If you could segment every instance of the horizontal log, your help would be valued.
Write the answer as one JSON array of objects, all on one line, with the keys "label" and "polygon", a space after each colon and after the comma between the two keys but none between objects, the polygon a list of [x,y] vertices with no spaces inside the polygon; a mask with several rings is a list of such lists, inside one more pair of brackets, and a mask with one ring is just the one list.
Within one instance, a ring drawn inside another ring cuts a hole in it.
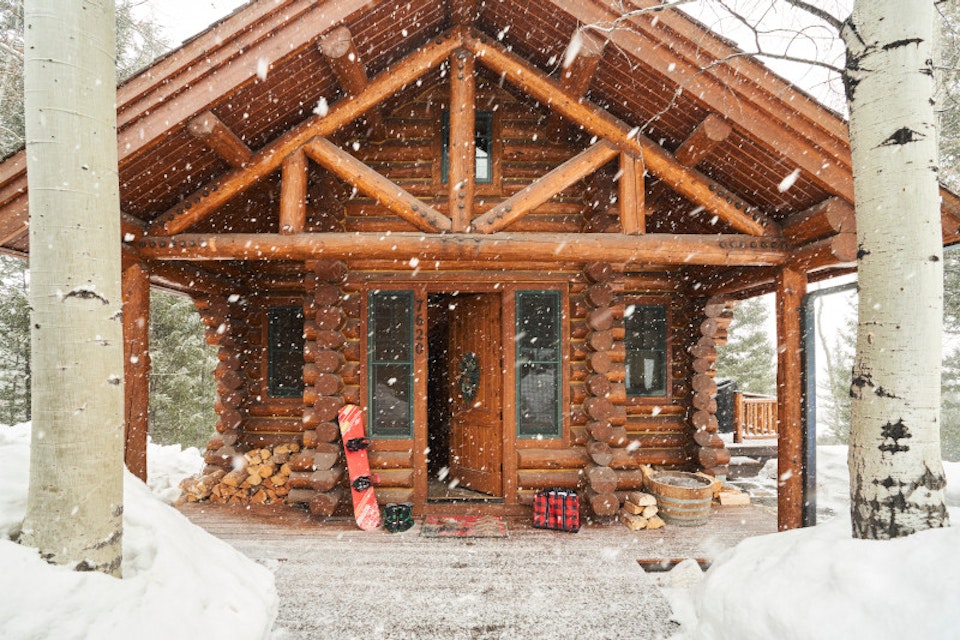
[{"label": "horizontal log", "polygon": [[608,331],[613,327],[614,321],[613,313],[609,307],[603,307],[591,310],[587,316],[587,326],[594,331]]},{"label": "horizontal log", "polygon": [[331,490],[326,492],[316,492],[310,500],[308,504],[311,514],[315,516],[331,516],[343,499],[345,492],[341,487],[336,487]]},{"label": "horizontal log", "polygon": [[592,464],[586,467],[583,472],[587,483],[589,487],[598,493],[611,493],[617,490],[617,475],[611,467]]},{"label": "horizontal log", "polygon": [[715,414],[706,410],[697,410],[693,415],[691,419],[691,423],[697,430],[715,433],[718,431],[718,422]]},{"label": "horizontal log", "polygon": [[803,245],[815,240],[840,233],[856,233],[854,207],[840,197],[831,197],[803,211],[790,215],[783,224],[783,235],[794,246]]},{"label": "horizontal log", "polygon": [[338,465],[329,469],[319,470],[311,472],[292,472],[289,477],[288,482],[291,489],[312,489],[319,492],[328,491],[334,487],[344,475],[344,466]]},{"label": "horizontal log", "polygon": [[377,491],[379,491],[381,487],[385,488],[406,487],[413,487],[414,479],[414,470],[411,468],[395,468],[391,469],[381,469],[376,472],[380,480],[376,483]]},{"label": "horizontal log", "polygon": [[590,397],[583,404],[584,410],[591,419],[597,421],[610,421],[615,414],[615,408],[612,402],[606,398]]},{"label": "horizontal log", "polygon": [[587,347],[595,351],[606,351],[612,349],[614,344],[614,338],[613,331],[609,330],[592,330],[586,338]]},{"label": "horizontal log", "polygon": [[724,442],[717,433],[704,430],[695,432],[693,438],[694,442],[701,447],[720,448],[725,447]]},{"label": "horizontal log", "polygon": [[414,489],[402,487],[385,487],[375,489],[376,500],[380,504],[401,503],[412,502],[414,498]]},{"label": "horizontal log", "polygon": [[520,469],[517,474],[519,489],[541,489],[555,487],[576,488],[580,480],[580,474],[579,470],[534,470]]},{"label": "horizontal log", "polygon": [[857,238],[855,233],[842,233],[803,246],[795,249],[789,259],[790,268],[805,272],[814,271],[819,269],[841,265],[855,265],[857,254]]},{"label": "horizontal log", "polygon": [[607,397],[611,390],[612,384],[606,375],[598,374],[591,374],[586,381],[586,389],[589,394],[596,397]]},{"label": "horizontal log", "polygon": [[580,469],[590,462],[589,458],[584,448],[575,448],[551,449],[518,449],[518,468],[523,469]]},{"label": "horizontal log", "polygon": [[620,508],[620,503],[619,499],[615,493],[598,493],[588,489],[585,493],[585,498],[591,509],[597,516],[608,517],[616,515]]},{"label": "horizontal log", "polygon": [[614,296],[613,289],[607,282],[602,283],[596,283],[587,288],[584,295],[586,300],[592,307],[597,308],[609,307],[612,304]]},{"label": "horizontal log", "polygon": [[300,234],[185,234],[167,237],[150,236],[137,242],[143,258],[158,260],[303,260],[320,255],[350,255],[355,259],[395,259],[399,256],[416,255],[422,260],[485,260],[496,262],[511,260],[553,264],[564,261],[589,261],[601,257],[618,262],[667,265],[778,266],[787,259],[786,242],[778,239],[736,235],[650,234],[640,236],[621,236],[614,234],[525,234],[503,233],[485,235],[463,234],[424,235],[420,233],[393,233],[386,239],[379,233],[304,233]]},{"label": "horizontal log", "polygon": [[368,451],[368,456],[369,464],[371,469],[386,469],[409,468],[413,468],[413,460],[412,451],[383,451],[372,448]]},{"label": "horizontal log", "polygon": [[614,276],[614,272],[612,266],[609,262],[602,260],[598,260],[587,265],[583,270],[584,275],[589,282],[596,283],[605,282],[609,280]]},{"label": "horizontal log", "polygon": [[638,468],[634,469],[619,470],[615,471],[617,478],[617,488],[618,492],[623,491],[642,490],[644,487],[644,481],[645,473],[643,469]]},{"label": "horizontal log", "polygon": [[708,448],[700,448],[697,452],[697,459],[703,468],[711,468],[729,464],[731,456],[729,450],[725,448]]}]

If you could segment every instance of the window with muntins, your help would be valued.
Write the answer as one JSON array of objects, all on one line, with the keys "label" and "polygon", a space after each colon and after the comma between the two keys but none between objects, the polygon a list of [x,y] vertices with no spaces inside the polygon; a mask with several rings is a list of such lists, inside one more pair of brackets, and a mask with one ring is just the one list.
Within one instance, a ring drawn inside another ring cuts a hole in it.
[{"label": "window with muntins", "polygon": [[[493,144],[493,114],[489,111],[476,111],[475,116],[475,182],[482,184],[492,183],[493,177],[492,148]],[[449,168],[449,139],[450,131],[448,111],[443,111],[441,126],[441,180],[444,184],[448,182]]]},{"label": "window with muntins", "polygon": [[667,397],[667,320],[666,305],[638,305],[628,305],[625,312],[626,388],[628,397]]},{"label": "window with muntins", "polygon": [[412,291],[378,291],[369,293],[368,300],[367,356],[368,368],[369,430],[372,437],[383,438],[408,438],[413,436],[413,381],[414,361],[413,328],[414,296]]},{"label": "window with muntins", "polygon": [[540,437],[554,438],[562,435],[561,407],[562,397],[561,296],[559,291],[517,291],[516,296],[516,364],[517,426],[518,436],[523,438]]},{"label": "window with muntins", "polygon": [[268,380],[267,391],[269,396],[275,398],[292,398],[301,397],[303,393],[303,350],[304,344],[303,333],[304,317],[302,308],[298,306],[273,306],[268,309]]}]

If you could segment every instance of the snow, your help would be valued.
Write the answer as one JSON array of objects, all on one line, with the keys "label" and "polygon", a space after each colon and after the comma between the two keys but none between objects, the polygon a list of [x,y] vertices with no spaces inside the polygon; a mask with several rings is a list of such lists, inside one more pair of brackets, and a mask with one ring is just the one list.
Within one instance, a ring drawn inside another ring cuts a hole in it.
[{"label": "snow", "polygon": [[272,573],[194,525],[165,502],[176,496],[173,489],[182,477],[196,471],[203,465],[196,449],[149,446],[151,490],[134,476],[126,473],[122,581],[98,573],[80,572],[43,562],[35,549],[11,542],[25,513],[29,464],[29,424],[10,427],[0,426],[0,565],[4,568],[0,582],[0,628],[5,639],[52,638],[59,640],[95,638],[107,640],[129,638],[166,640],[187,637],[240,640],[268,637],[279,606]]},{"label": "snow", "polygon": [[[710,570],[703,575],[694,561],[676,566],[662,586],[682,630],[673,640],[743,640],[776,638],[780,640],[872,638],[956,638],[960,624],[960,608],[954,606],[960,593],[960,527],[930,530],[890,542],[856,540],[851,537],[846,459],[848,450],[843,446],[817,447],[817,489],[818,521],[826,521],[814,527],[750,538],[718,556]],[[948,480],[947,500],[953,522],[960,520],[960,463],[944,462]],[[771,487],[775,486],[776,464],[771,460],[761,472]]]}]

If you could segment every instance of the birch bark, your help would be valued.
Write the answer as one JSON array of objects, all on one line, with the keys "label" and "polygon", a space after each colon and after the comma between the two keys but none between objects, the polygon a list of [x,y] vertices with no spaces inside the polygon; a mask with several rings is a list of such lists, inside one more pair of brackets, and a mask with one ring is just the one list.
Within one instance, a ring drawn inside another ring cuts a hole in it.
[{"label": "birch bark", "polygon": [[30,195],[31,331],[33,373],[33,427],[28,503],[20,542],[37,548],[49,562],[73,564],[77,570],[96,570],[115,575],[120,573],[123,499],[122,492],[123,375],[121,322],[119,196],[116,147],[114,5],[112,0],[27,0],[25,7],[25,94],[28,186]]},{"label": "birch bark", "polygon": [[944,498],[945,479],[940,456],[939,429],[942,296],[942,252],[933,76],[934,0],[858,0],[841,33],[848,50],[845,83],[850,114],[849,128],[856,200],[860,297],[856,356],[852,390],[852,423],[849,453],[853,536],[858,538],[887,539],[949,524]]}]

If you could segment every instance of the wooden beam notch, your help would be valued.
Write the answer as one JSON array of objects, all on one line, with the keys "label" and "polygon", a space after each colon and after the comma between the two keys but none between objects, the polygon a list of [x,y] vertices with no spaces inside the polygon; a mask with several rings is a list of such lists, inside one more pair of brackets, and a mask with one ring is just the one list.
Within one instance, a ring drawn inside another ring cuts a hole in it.
[{"label": "wooden beam notch", "polygon": [[[365,90],[369,82],[367,74],[349,29],[345,26],[339,26],[321,38],[318,45],[319,50],[326,58],[341,87],[348,96],[357,96]],[[368,138],[377,142],[385,140],[387,131],[379,107],[375,105],[364,114],[368,127]]]},{"label": "wooden beam notch", "polygon": [[205,111],[191,120],[188,124],[188,130],[194,137],[201,141],[231,166],[237,168],[244,166],[251,159],[253,152],[245,143],[211,111]]}]

